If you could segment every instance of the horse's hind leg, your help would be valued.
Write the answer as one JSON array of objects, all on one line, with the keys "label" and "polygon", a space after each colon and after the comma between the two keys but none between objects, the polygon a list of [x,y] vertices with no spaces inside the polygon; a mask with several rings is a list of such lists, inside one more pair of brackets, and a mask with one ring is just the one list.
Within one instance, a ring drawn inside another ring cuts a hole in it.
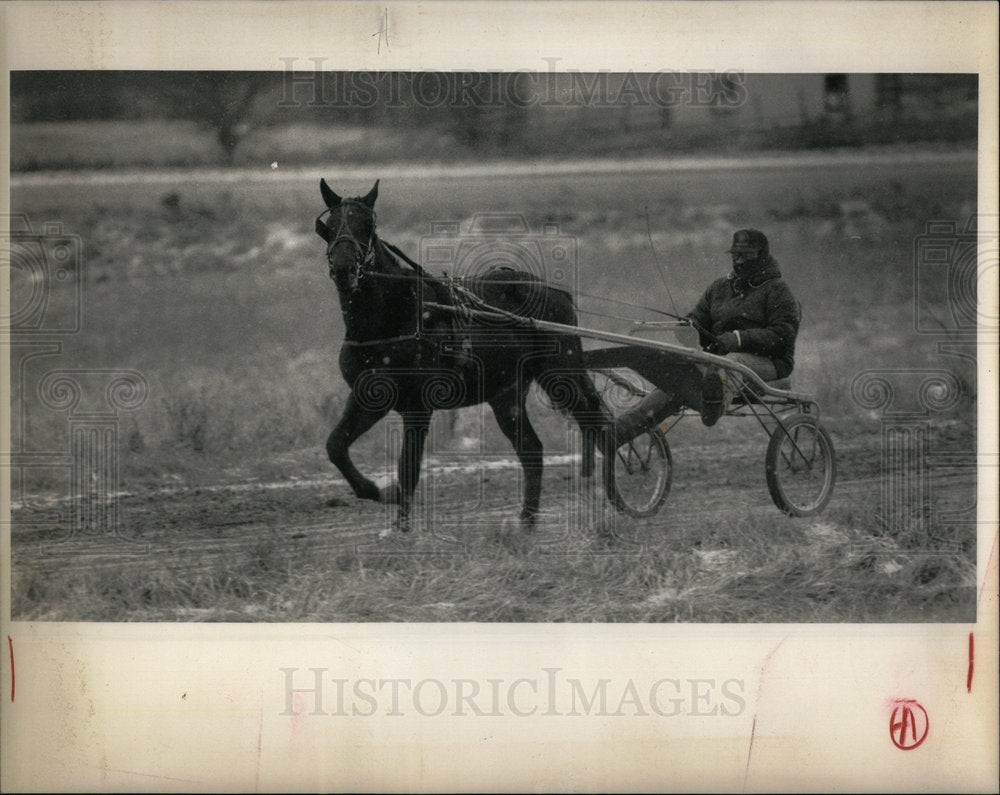
[{"label": "horse's hind leg", "polygon": [[404,427],[404,438],[398,466],[399,500],[399,508],[397,527],[404,532],[408,530],[408,521],[414,494],[419,480],[423,451],[431,419],[431,411],[408,411],[403,413]]},{"label": "horse's hind leg", "polygon": [[[550,399],[568,411],[573,417],[581,431],[583,437],[581,474],[585,478],[589,478],[593,475],[595,466],[595,448],[599,448],[607,456],[611,451],[611,439],[612,417],[606,408],[589,375],[585,371],[581,370],[571,375],[571,390],[565,390],[565,382],[558,384],[562,395],[550,394]],[[542,387],[548,386],[547,382],[543,381]]]},{"label": "horse's hind leg", "polygon": [[524,502],[521,514],[522,523],[529,528],[534,526],[539,511],[541,491],[543,462],[543,444],[531,425],[526,412],[526,390],[518,390],[517,395],[507,394],[506,399],[500,398],[489,402],[501,430],[513,445],[519,459],[525,477]]},{"label": "horse's hind leg", "polygon": [[354,465],[349,454],[349,448],[355,441],[388,413],[388,409],[380,412],[362,408],[352,393],[348,399],[343,415],[327,439],[326,448],[330,461],[340,470],[355,494],[359,498],[377,501],[391,501],[391,494],[386,494],[372,481],[363,475]]},{"label": "horse's hind leg", "polygon": [[[577,401],[569,408],[583,435],[583,449],[582,476],[587,479],[593,475],[595,460],[595,447],[600,450],[605,460],[605,479],[613,481],[614,475],[613,458],[615,454],[613,422],[613,418],[597,391],[589,375],[582,371],[577,380]],[[613,482],[605,484],[613,489]]]},{"label": "horse's hind leg", "polygon": [[611,457],[614,453],[615,448],[613,435],[614,419],[611,413],[600,396],[589,375],[581,373],[581,394],[583,398],[581,410],[575,417],[582,428],[586,428],[597,446],[606,457]]}]

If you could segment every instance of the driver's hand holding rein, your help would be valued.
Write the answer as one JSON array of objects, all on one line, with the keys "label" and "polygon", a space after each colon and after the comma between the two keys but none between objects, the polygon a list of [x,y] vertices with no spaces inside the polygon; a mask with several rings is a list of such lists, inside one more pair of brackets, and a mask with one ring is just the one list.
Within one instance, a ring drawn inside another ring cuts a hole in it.
[{"label": "driver's hand holding rein", "polygon": [[[735,231],[731,248],[733,271],[711,283],[688,317],[699,331],[700,343],[706,351],[729,358],[751,369],[766,382],[787,378],[793,370],[795,342],[800,320],[799,307],[770,252],[768,240],[762,232],[752,229]],[[740,384],[740,376],[732,371],[698,364],[695,379],[681,376],[671,394],[655,388],[636,408],[620,417],[616,423],[617,441],[623,442],[687,406],[700,410],[703,423],[711,427],[725,413]]]}]

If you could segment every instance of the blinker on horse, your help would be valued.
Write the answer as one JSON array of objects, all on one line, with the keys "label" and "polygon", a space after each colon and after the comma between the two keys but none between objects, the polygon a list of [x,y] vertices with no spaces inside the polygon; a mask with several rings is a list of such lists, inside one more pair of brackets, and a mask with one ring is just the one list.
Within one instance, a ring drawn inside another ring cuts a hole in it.
[{"label": "blinker on horse", "polygon": [[[365,197],[341,198],[321,179],[320,190],[327,209],[316,219],[316,231],[327,243],[326,254],[331,277],[336,285],[345,325],[345,336],[339,359],[340,370],[351,390],[342,416],[326,441],[327,454],[359,498],[399,503],[397,528],[407,531],[432,411],[488,403],[500,428],[515,449],[525,477],[521,524],[533,528],[539,511],[544,448],[526,413],[526,400],[530,384],[537,381],[553,403],[574,417],[584,437],[583,475],[593,474],[595,445],[601,446],[605,462],[611,462],[611,418],[584,368],[580,337],[538,330],[522,323],[500,324],[472,319],[458,332],[453,314],[427,305],[458,305],[463,294],[481,305],[565,325],[577,325],[576,309],[569,293],[550,287],[533,274],[498,268],[463,284],[459,290],[432,275],[377,236],[375,207],[379,181]],[[382,490],[354,466],[349,454],[350,445],[393,410],[403,418],[403,441],[395,485]],[[605,466],[607,479],[613,477],[613,466]],[[407,260],[405,268],[393,251]]]}]

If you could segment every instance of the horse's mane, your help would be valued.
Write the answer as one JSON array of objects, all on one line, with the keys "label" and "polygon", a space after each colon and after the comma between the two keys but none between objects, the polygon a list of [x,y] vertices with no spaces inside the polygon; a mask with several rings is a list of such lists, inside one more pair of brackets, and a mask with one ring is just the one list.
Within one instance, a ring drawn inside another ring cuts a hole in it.
[{"label": "horse's mane", "polygon": [[378,237],[378,241],[385,256],[401,271],[406,272],[399,262],[400,258],[411,267],[422,283],[428,284],[439,302],[448,305],[454,305],[457,301],[453,290],[446,284],[445,280],[430,273],[407,255],[398,247]]},{"label": "horse's mane", "polygon": [[[519,271],[506,265],[497,266],[486,273],[473,279],[464,279],[445,276],[441,277],[430,273],[398,247],[379,237],[379,242],[385,254],[396,267],[403,269],[399,262],[400,259],[412,268],[422,281],[428,284],[440,302],[447,305],[455,305],[471,307],[482,306],[483,298],[479,293],[483,286],[488,284],[527,285],[538,287],[561,294],[574,310],[576,303],[571,293],[566,289],[554,286],[533,274]],[[517,280],[499,281],[495,280],[491,282],[488,278],[499,271],[507,271],[518,276]]]}]

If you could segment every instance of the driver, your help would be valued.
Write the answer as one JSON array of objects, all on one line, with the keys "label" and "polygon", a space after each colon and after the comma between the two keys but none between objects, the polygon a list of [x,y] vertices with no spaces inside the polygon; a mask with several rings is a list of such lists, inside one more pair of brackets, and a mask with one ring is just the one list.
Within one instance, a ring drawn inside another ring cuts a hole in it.
[{"label": "driver", "polygon": [[[735,231],[730,250],[733,268],[730,274],[712,282],[687,318],[698,331],[700,344],[707,351],[747,366],[766,382],[787,378],[793,370],[795,342],[800,320],[799,307],[770,252],[767,237],[755,228]],[[694,365],[671,367],[667,378],[658,378],[659,383],[671,383],[670,392],[655,388],[636,408],[617,418],[615,428],[619,445],[687,406],[699,409],[703,423],[711,427],[726,411],[742,380],[737,372],[699,363]]]}]

